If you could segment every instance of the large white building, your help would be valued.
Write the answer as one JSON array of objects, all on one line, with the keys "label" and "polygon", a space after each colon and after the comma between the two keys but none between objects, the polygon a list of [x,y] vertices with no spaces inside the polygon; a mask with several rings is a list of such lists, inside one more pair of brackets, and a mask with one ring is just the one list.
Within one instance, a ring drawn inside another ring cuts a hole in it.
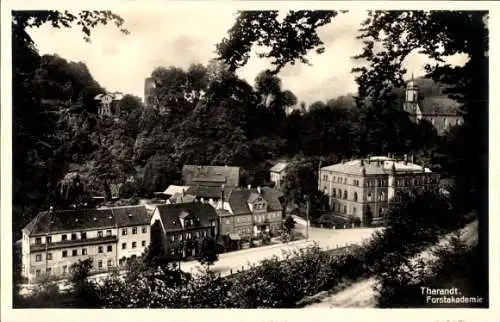
[{"label": "large white building", "polygon": [[337,216],[354,216],[359,218],[365,226],[380,223],[388,203],[395,195],[397,191],[407,190],[418,187],[428,189],[438,189],[439,174],[433,172],[428,168],[410,161],[406,155],[402,161],[391,157],[377,156],[343,162],[321,168],[319,172],[318,189],[326,194],[329,198],[330,207]]}]

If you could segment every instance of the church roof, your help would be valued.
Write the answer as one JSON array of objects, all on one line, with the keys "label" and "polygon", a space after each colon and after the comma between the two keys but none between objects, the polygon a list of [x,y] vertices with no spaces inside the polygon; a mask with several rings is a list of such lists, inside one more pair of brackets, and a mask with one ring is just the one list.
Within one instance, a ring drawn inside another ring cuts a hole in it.
[{"label": "church roof", "polygon": [[446,96],[440,96],[436,97],[427,97],[422,100],[419,104],[423,115],[450,116],[457,116],[459,111],[459,104],[455,101],[451,99]]}]

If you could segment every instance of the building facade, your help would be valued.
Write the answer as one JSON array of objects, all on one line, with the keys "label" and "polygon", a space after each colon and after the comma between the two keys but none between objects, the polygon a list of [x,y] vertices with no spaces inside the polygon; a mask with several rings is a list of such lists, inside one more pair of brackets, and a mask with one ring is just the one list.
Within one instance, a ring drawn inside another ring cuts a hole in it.
[{"label": "building facade", "polygon": [[[131,229],[135,224],[131,226],[121,218],[121,213],[128,207],[122,207],[117,214],[113,208],[99,209],[52,210],[41,212],[29,223],[22,229],[22,275],[32,282],[46,276],[61,277],[67,276],[70,272],[71,266],[81,260],[91,258],[93,262],[92,272],[106,271],[117,265],[121,255],[129,258],[130,254],[122,254],[118,248],[118,243],[123,240],[119,234],[121,228]],[[134,209],[135,212],[142,212],[147,216],[145,207]],[[149,219],[141,218],[140,222],[144,225],[149,225]],[[144,240],[150,241],[149,237]]]},{"label": "building facade", "polygon": [[408,82],[405,94],[405,100],[403,106],[403,110],[409,113],[410,119],[414,122],[420,122],[421,120],[425,120],[432,124],[440,136],[444,134],[454,126],[458,126],[463,124],[463,118],[459,112],[459,106],[457,102],[452,100],[446,96],[429,97],[423,99],[419,99],[418,87],[415,83],[412,75],[412,79]]},{"label": "building facade", "polygon": [[267,187],[252,189],[249,187],[234,189],[230,191],[229,195],[225,196],[217,203],[216,207],[220,223],[220,237],[234,239],[255,237],[264,232],[278,233],[282,230],[283,208],[281,198],[282,194],[275,190]]},{"label": "building facade", "polygon": [[389,157],[370,157],[365,159],[353,160],[321,168],[319,176],[318,189],[326,194],[329,198],[330,206],[334,214],[343,217],[353,216],[359,218],[364,226],[381,223],[389,201],[395,196],[397,192],[417,188],[438,189],[439,175],[424,166],[409,162],[407,157],[403,160],[399,160]]},{"label": "building facade", "polygon": [[194,202],[188,203],[167,204],[157,206],[150,221],[151,227],[161,227],[163,235],[163,244],[169,256],[178,256],[179,258],[194,257],[198,255],[201,242],[205,237],[210,237],[217,239],[218,234],[217,219],[217,215],[214,208],[208,204]]},{"label": "building facade", "polygon": [[270,170],[270,181],[275,183],[275,188],[277,189],[281,189],[281,187],[285,179],[286,175],[286,169],[288,165],[286,162],[278,162],[277,164],[273,166]]}]

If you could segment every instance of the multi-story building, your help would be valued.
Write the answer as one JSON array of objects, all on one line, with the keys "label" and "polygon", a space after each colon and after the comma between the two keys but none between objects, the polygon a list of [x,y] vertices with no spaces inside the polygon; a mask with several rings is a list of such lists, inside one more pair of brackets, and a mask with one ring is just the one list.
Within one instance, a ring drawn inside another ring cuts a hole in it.
[{"label": "multi-story building", "polygon": [[258,235],[263,232],[279,232],[282,228],[282,220],[283,208],[281,200],[282,195],[277,191],[268,187],[253,189],[249,187],[232,189],[227,196],[222,196],[221,201],[217,203],[216,207],[220,221],[220,237],[232,239],[247,238]]},{"label": "multi-story building", "polygon": [[182,203],[158,205],[153,213],[150,223],[153,229],[161,228],[163,239],[163,244],[166,249],[166,253],[172,256],[179,256],[179,259],[198,255],[201,240],[205,237],[211,237],[216,239],[218,234],[217,219],[217,214],[215,210],[211,205],[197,202]]},{"label": "multi-story building", "polygon": [[318,189],[326,194],[329,198],[330,207],[335,215],[346,217],[351,215],[359,218],[364,225],[380,223],[384,212],[389,202],[397,192],[414,188],[437,189],[439,181],[439,174],[433,172],[424,166],[409,162],[407,157],[403,160],[399,160],[389,157],[369,157],[365,159],[352,160],[320,168]]},{"label": "multi-story building", "polygon": [[284,180],[285,180],[286,174],[286,169],[288,165],[288,163],[284,162],[279,162],[273,166],[270,170],[270,181],[275,183],[274,184],[276,189],[280,189]]},{"label": "multi-story building", "polygon": [[118,231],[117,249],[117,257],[121,263],[128,258],[135,258],[141,256],[146,248],[150,243],[150,224],[151,216],[148,215],[147,209],[143,206],[126,206],[122,207],[118,207],[110,208],[113,214]]},{"label": "multi-story building", "polygon": [[[44,276],[62,277],[70,273],[71,266],[79,261],[89,258],[93,259],[93,272],[104,271],[116,266],[120,258],[135,255],[140,251],[128,253],[120,252],[118,246],[126,240],[120,235],[120,229],[131,229],[149,225],[149,218],[144,207],[123,207],[119,208],[59,210],[42,211],[29,223],[22,229],[22,275],[27,278],[30,283]],[[145,233],[137,241],[139,246],[143,245],[142,240],[147,246],[149,242],[149,235]]]}]

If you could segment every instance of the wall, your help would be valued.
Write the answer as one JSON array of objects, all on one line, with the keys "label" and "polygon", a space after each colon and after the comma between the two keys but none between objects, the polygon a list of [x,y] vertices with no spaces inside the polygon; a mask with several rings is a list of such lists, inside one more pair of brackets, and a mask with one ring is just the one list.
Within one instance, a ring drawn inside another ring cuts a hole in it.
[{"label": "wall", "polygon": [[[118,231],[119,232],[118,239],[118,258],[136,256],[138,257],[142,255],[145,249],[150,243],[150,226],[146,224],[145,225],[124,227],[120,227]],[[126,248],[124,250],[122,247],[123,244],[126,244]],[[136,243],[136,247],[132,248],[134,242]],[[136,234],[133,234],[134,227],[136,230]],[[126,235],[122,235],[124,230],[126,231]],[[145,229],[145,232],[142,230]],[[143,246],[143,242],[145,243]]]}]

